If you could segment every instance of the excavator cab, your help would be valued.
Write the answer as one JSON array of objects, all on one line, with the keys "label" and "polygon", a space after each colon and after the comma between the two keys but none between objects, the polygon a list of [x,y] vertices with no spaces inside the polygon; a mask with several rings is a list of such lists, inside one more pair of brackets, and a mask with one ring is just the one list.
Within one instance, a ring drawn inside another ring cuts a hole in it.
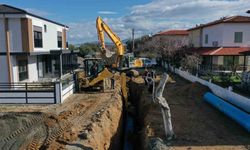
[{"label": "excavator cab", "polygon": [[79,86],[78,89],[80,92],[82,89],[82,88],[86,90],[90,89],[91,90],[100,90],[104,91],[110,89],[110,78],[114,77],[113,76],[113,74],[105,67],[103,59],[99,58],[85,58],[83,61],[84,67],[84,71],[80,72],[77,73],[77,78]]},{"label": "excavator cab", "polygon": [[90,77],[95,76],[99,73],[104,69],[104,64],[101,58],[86,58],[83,60],[84,68],[84,72],[86,77]]}]

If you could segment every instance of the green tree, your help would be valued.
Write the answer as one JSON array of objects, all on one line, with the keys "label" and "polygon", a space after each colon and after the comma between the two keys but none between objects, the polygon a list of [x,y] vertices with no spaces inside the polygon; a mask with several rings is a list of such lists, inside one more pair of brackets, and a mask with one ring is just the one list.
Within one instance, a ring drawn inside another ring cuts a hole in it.
[{"label": "green tree", "polygon": [[85,55],[89,55],[94,53],[100,50],[99,46],[97,45],[99,44],[91,43],[83,43],[85,44],[81,44],[79,47],[80,53],[80,55],[84,57]]},{"label": "green tree", "polygon": [[75,45],[71,44],[69,44],[69,48],[68,46],[69,50],[76,50],[77,48]]}]

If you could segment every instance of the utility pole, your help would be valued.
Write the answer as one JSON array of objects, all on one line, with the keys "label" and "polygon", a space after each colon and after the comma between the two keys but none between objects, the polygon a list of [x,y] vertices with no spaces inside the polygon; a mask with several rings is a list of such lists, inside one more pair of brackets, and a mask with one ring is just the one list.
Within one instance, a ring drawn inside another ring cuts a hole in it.
[{"label": "utility pole", "polygon": [[134,52],[135,46],[135,42],[134,39],[135,41],[134,36],[134,27],[132,30],[132,52]]}]

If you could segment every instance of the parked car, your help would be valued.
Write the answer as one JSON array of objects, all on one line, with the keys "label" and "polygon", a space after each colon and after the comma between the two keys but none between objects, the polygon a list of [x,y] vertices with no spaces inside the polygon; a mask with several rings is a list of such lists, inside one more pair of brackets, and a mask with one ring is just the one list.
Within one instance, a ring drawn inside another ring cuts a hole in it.
[{"label": "parked car", "polygon": [[139,58],[142,60],[144,68],[145,67],[153,67],[157,65],[157,63],[155,59],[143,58]]}]

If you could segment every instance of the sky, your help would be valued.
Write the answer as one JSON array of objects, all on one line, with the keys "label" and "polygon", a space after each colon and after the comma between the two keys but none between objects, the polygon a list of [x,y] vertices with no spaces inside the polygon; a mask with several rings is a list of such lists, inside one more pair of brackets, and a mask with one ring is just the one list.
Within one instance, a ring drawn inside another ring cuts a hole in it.
[{"label": "sky", "polygon": [[187,29],[193,27],[197,24],[202,24],[227,16],[239,15],[250,16],[250,14],[246,14],[245,12],[250,9],[250,0],[1,0],[0,3],[11,5],[23,9],[40,16],[68,25],[70,29],[68,33],[68,39],[69,43],[75,44],[98,41],[96,32],[95,23],[97,16],[101,16],[104,20],[119,37],[123,40],[131,38],[131,32],[134,27],[135,31],[135,36],[138,37],[145,35],[154,34],[161,31],[173,29]]}]

